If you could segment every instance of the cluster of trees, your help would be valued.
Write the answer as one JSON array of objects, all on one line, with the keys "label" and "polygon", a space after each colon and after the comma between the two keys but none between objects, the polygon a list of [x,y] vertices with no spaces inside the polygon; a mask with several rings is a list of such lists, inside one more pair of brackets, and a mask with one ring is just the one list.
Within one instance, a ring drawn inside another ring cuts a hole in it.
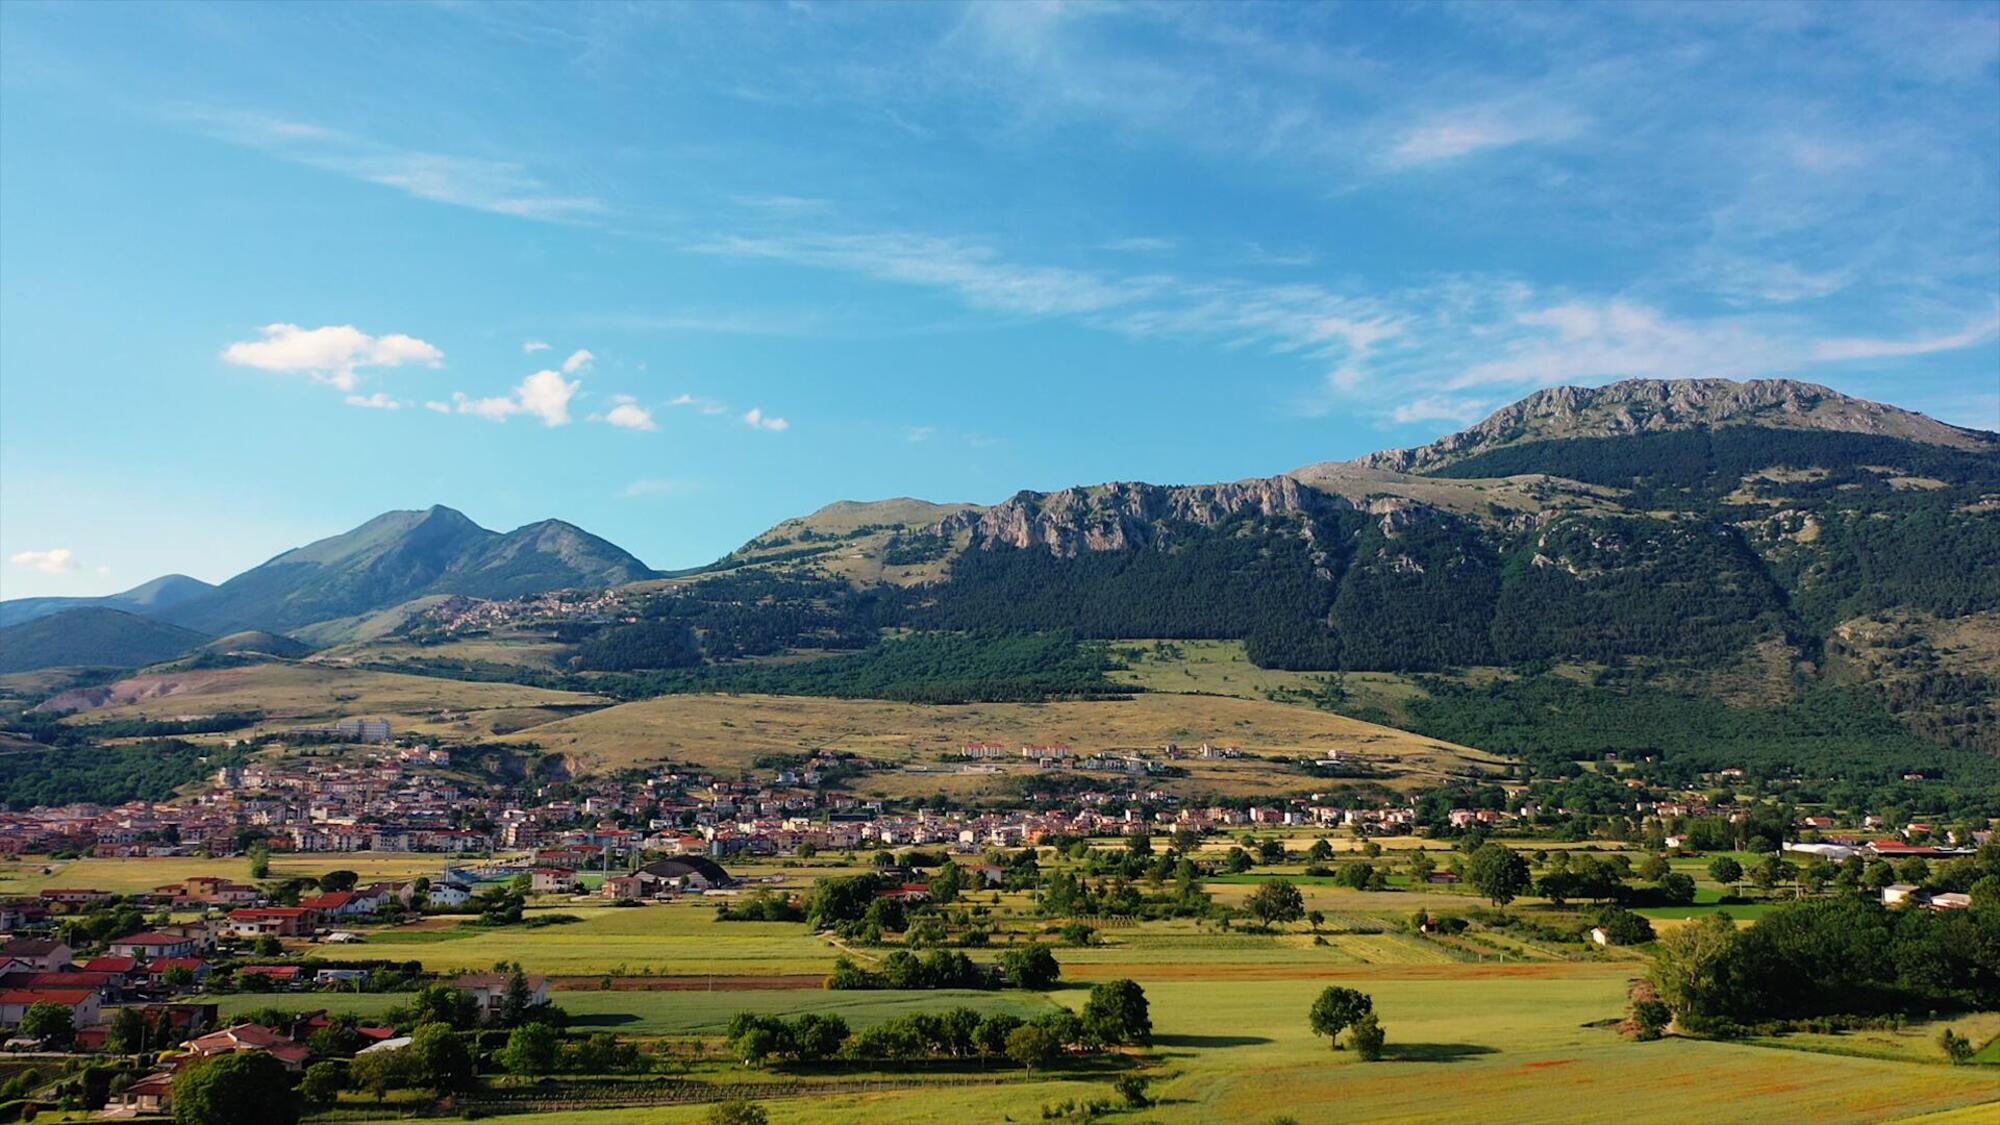
[{"label": "cluster of trees", "polygon": [[1112,664],[1105,648],[1058,632],[1018,634],[940,632],[919,634],[881,642],[861,652],[790,664],[737,664],[594,679],[599,688],[630,696],[693,692],[721,692],[888,699],[924,703],[1038,701],[1052,698],[1121,695],[1131,690],[1105,677]]},{"label": "cluster of trees", "polygon": [[242,754],[172,738],[108,746],[90,742],[72,743],[58,750],[0,754],[0,788],[6,807],[17,812],[39,805],[56,806],[80,802],[116,805],[131,801],[161,801],[171,798],[179,788],[208,775],[221,765],[240,763]]},{"label": "cluster of trees", "polygon": [[1053,987],[1060,978],[1060,964],[1046,945],[1033,943],[1004,950],[995,966],[983,966],[954,950],[935,950],[922,954],[900,949],[885,956],[877,970],[865,969],[846,957],[837,958],[833,973],[826,978],[825,987],[834,990],[858,990],[995,989],[1005,987],[1042,991]]},{"label": "cluster of trees", "polygon": [[1142,988],[1128,979],[1094,985],[1081,1013],[1061,1009],[1027,1021],[1006,1013],[981,1014],[965,1006],[937,1013],[919,1012],[853,1032],[840,1016],[807,1014],[792,1020],[741,1011],[728,1024],[727,1039],[731,1053],[749,1065],[777,1060],[812,1064],[836,1059],[873,1062],[907,1061],[932,1057],[967,1058],[1005,1057],[1028,1069],[1046,1069],[1066,1053],[1093,1052],[1111,1045],[1149,1045],[1152,1033],[1149,1005]]},{"label": "cluster of trees", "polygon": [[802,922],[806,920],[806,912],[802,904],[793,897],[773,893],[767,890],[760,891],[734,902],[726,900],[718,905],[716,915],[718,921]]},{"label": "cluster of trees", "polygon": [[1970,910],[1889,910],[1868,896],[1844,895],[1778,906],[1749,928],[1740,930],[1720,911],[1664,935],[1649,979],[1680,1027],[1697,1032],[1723,1033],[1773,1021],[1829,1015],[2000,1006],[2000,880],[1993,882]]}]

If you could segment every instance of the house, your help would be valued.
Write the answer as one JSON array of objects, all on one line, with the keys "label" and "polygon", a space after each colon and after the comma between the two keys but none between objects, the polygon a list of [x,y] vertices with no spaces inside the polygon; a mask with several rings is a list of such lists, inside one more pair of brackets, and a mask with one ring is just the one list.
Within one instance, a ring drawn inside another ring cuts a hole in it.
[{"label": "house", "polygon": [[560,893],[572,893],[577,887],[577,873],[571,869],[556,867],[536,867],[530,869],[532,891],[539,894]]},{"label": "house", "polygon": [[149,931],[129,935],[110,941],[108,948],[112,955],[148,959],[189,957],[196,951],[196,942],[192,937],[178,933]]},{"label": "house", "polygon": [[191,957],[179,957],[177,958],[159,958],[146,965],[144,972],[150,983],[157,986],[165,986],[167,973],[179,969],[186,969],[195,985],[199,986],[207,980],[212,972],[211,967],[203,960]]},{"label": "house", "polygon": [[1971,896],[1965,893],[1947,892],[1931,895],[1926,906],[1933,910],[1970,909],[1972,903]]},{"label": "house", "polygon": [[345,891],[328,893],[300,900],[300,908],[316,912],[321,918],[350,918],[373,915],[384,901],[384,896],[364,891]]},{"label": "house", "polygon": [[[481,1017],[490,1020],[499,1014],[504,1004],[511,978],[510,973],[485,973],[462,976],[456,981],[456,987],[472,995]],[[529,993],[529,1006],[541,1006],[549,1003],[548,983],[545,977],[527,976],[525,980]]]},{"label": "house", "polygon": [[252,965],[239,967],[235,974],[239,984],[247,976],[263,976],[274,986],[289,988],[295,987],[301,983],[303,966],[299,965]]},{"label": "house", "polygon": [[308,1048],[271,1028],[259,1024],[245,1023],[232,1026],[188,1041],[186,1047],[195,1057],[206,1058],[241,1052],[256,1052],[270,1054],[291,1070],[300,1070],[311,1053]]},{"label": "house", "polygon": [[428,905],[433,908],[453,908],[465,905],[472,896],[471,888],[463,884],[449,881],[440,881],[431,883],[427,896]]},{"label": "house", "polygon": [[1605,927],[1592,927],[1589,933],[1589,938],[1595,944],[1601,946],[1608,946],[1612,944],[1610,933]]},{"label": "house", "polygon": [[44,904],[72,907],[88,907],[106,904],[114,897],[111,892],[93,889],[69,888],[48,888],[41,891],[38,896]]},{"label": "house", "polygon": [[125,1089],[111,1096],[111,1105],[135,1115],[161,1115],[171,1112],[171,1093],[174,1076],[173,1071],[163,1071],[146,1076]]},{"label": "house", "polygon": [[88,988],[15,988],[0,993],[0,1026],[14,1027],[21,1022],[29,1008],[39,1003],[56,1003],[71,1010],[73,1026],[79,1027],[99,1023],[101,1015],[101,998],[95,990]]},{"label": "house", "polygon": [[308,936],[316,926],[315,911],[301,907],[266,907],[238,909],[230,912],[228,932],[236,937],[259,937],[266,936],[289,937]]},{"label": "house", "polygon": [[0,963],[11,961],[21,962],[35,971],[58,971],[71,964],[73,960],[71,947],[59,940],[47,939],[17,938],[0,946]]},{"label": "house", "polygon": [[1913,902],[1920,903],[1924,900],[1919,888],[1911,884],[1898,883],[1884,887],[1881,892],[1881,901],[1886,906],[1900,905]]},{"label": "house", "polygon": [[678,887],[704,890],[734,886],[736,881],[719,863],[702,856],[687,855],[653,862],[642,867],[634,874],[645,874]]}]

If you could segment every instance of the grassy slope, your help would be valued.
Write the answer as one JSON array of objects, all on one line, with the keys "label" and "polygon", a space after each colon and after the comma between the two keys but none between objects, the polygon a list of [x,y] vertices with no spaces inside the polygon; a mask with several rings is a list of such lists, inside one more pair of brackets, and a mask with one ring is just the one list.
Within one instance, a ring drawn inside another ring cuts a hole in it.
[{"label": "grassy slope", "polygon": [[[929,706],[873,701],[760,696],[673,696],[631,703],[541,726],[517,736],[576,758],[587,768],[610,768],[664,759],[722,770],[747,769],[758,755],[834,747],[886,760],[945,768],[939,757],[968,742],[989,741],[1011,746],[1066,741],[1079,751],[1153,750],[1170,741],[1192,748],[1207,740],[1252,752],[1289,757],[1337,748],[1344,754],[1382,761],[1408,773],[1407,781],[1430,780],[1442,769],[1489,768],[1500,760],[1468,749],[1308,708],[1252,700],[1151,694],[1115,701]],[[1254,791],[1311,786],[1305,774],[1277,774],[1268,763],[1246,759],[1234,762],[1181,762],[1197,774],[1189,783]],[[857,791],[949,788],[960,792],[992,784],[992,777],[875,772],[855,780]]]},{"label": "grassy slope", "polygon": [[323,664],[266,663],[233,668],[188,671],[137,677],[122,683],[125,701],[83,714],[85,721],[131,718],[153,718],[231,710],[262,710],[276,726],[348,716],[379,715],[417,721],[438,720],[438,713],[580,705],[603,701],[596,696],[503,683],[464,682],[431,677],[354,670]]}]

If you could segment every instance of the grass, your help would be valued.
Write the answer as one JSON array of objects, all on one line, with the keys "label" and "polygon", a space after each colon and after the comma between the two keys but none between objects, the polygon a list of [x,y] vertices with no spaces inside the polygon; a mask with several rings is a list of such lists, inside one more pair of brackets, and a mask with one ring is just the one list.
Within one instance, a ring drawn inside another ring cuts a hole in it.
[{"label": "grass", "polygon": [[[1155,751],[1168,742],[1197,747],[1203,740],[1243,748],[1243,760],[1181,761],[1193,777],[1160,783],[1163,788],[1252,794],[1290,792],[1324,787],[1324,782],[1257,755],[1290,759],[1337,749],[1345,756],[1377,762],[1404,785],[1432,782],[1445,771],[1492,771],[1502,761],[1491,755],[1309,708],[1252,700],[1145,693],[1128,700],[935,706],[876,701],[760,696],[682,695],[626,704],[540,726],[518,736],[598,771],[665,759],[725,772],[748,770],[759,756],[834,747],[900,765],[920,765],[933,772],[874,771],[857,778],[852,787],[861,794],[884,795],[946,791],[962,797],[1003,791],[1004,775],[956,773],[957,762],[945,760],[967,741],[989,741],[1009,745],[1066,741],[1080,751]],[[1004,762],[1009,772],[1022,771],[1020,762]]]},{"label": "grass", "polygon": [[481,736],[491,732],[477,723],[478,712],[586,705],[605,702],[598,696],[511,684],[462,681],[423,676],[357,670],[324,663],[269,662],[233,668],[191,670],[140,676],[127,681],[113,705],[79,714],[78,721],[142,718],[169,718],[187,714],[258,710],[268,717],[259,729],[281,729],[304,722],[356,716],[381,716],[399,720],[398,727],[423,725],[425,729]]},{"label": "grass", "polygon": [[1940,1032],[1948,1028],[1968,1038],[1974,1045],[1985,1044],[1985,1049],[1974,1056],[1976,1062],[2000,1064],[2000,1012],[1966,1014],[1910,1024],[1900,1029],[1869,1029],[1832,1033],[1795,1033],[1750,1041],[1761,1045],[1803,1051],[1909,1061],[1941,1063],[1948,1061],[1939,1042]]},{"label": "grass", "polygon": [[[252,882],[248,858],[211,859],[194,857],[122,858],[85,858],[70,860],[20,860],[0,863],[0,894],[34,894],[47,887],[91,888],[123,894],[141,892],[201,875],[218,876],[242,882]],[[273,880],[302,876],[316,877],[337,869],[356,871],[362,882],[413,877],[419,875],[438,876],[449,857],[433,853],[372,853],[273,855],[268,878]]]}]

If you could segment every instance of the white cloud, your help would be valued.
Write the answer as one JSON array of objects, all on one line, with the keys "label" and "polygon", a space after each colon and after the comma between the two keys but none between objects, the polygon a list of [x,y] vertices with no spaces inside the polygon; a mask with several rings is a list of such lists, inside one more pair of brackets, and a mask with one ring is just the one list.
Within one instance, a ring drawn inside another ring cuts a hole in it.
[{"label": "white cloud", "polygon": [[529,354],[550,349],[551,345],[545,341],[537,340],[528,340],[523,342],[522,349],[525,354]]},{"label": "white cloud", "polygon": [[424,408],[427,410],[440,413],[453,413],[453,407],[451,403],[433,400],[424,402]]},{"label": "white cloud", "polygon": [[786,418],[765,415],[761,408],[753,408],[742,415],[742,421],[754,428],[776,432],[781,432],[789,429],[790,424]]},{"label": "white cloud", "polygon": [[292,324],[276,323],[261,327],[259,340],[230,343],[220,354],[225,362],[274,372],[307,374],[347,392],[358,386],[357,369],[418,364],[433,367],[441,366],[445,354],[429,342],[399,333],[374,337],[349,324],[307,329]]},{"label": "white cloud", "polygon": [[586,349],[579,349],[566,358],[561,366],[563,374],[573,374],[590,369],[596,358],[593,353]]},{"label": "white cloud", "polygon": [[1970,324],[1964,329],[1954,333],[1914,339],[1896,339],[1853,337],[1826,339],[1815,343],[1812,354],[1814,359],[1824,362],[1841,362],[1850,360],[1907,357],[1960,349],[1980,343],[2000,333],[2000,311]]},{"label": "white cloud", "polygon": [[1500,383],[1539,386],[1613,378],[1737,377],[1797,368],[1798,350],[1742,321],[1715,319],[1698,322],[1673,319],[1652,307],[1616,300],[1601,303],[1575,302],[1520,314],[1516,323],[1530,331],[1515,342],[1505,357],[1474,364],[1449,383],[1453,388]]},{"label": "white cloud", "polygon": [[615,427],[650,432],[658,429],[651,410],[638,404],[636,399],[628,395],[618,395],[613,397],[615,404],[612,409],[602,416],[602,421]]},{"label": "white cloud", "polygon": [[668,408],[692,408],[705,415],[716,415],[728,413],[728,406],[718,400],[694,396],[684,392],[667,403]]},{"label": "white cloud", "polygon": [[927,441],[936,434],[936,428],[932,426],[912,426],[905,429],[905,441],[912,443],[921,443]]},{"label": "white cloud", "polygon": [[367,396],[352,394],[346,396],[345,401],[347,405],[364,408],[394,410],[400,409],[403,403],[380,391]]},{"label": "white cloud", "polygon": [[62,575],[74,572],[79,565],[72,550],[68,548],[54,548],[47,550],[30,550],[17,553],[9,557],[9,561],[16,565],[26,567],[47,575]]},{"label": "white cloud", "polygon": [[112,568],[107,565],[99,565],[94,568],[94,572],[100,576],[109,576],[112,572]]},{"label": "white cloud", "polygon": [[675,495],[682,495],[695,491],[693,482],[670,478],[641,478],[630,483],[620,493],[626,498],[636,498]]},{"label": "white cloud", "polygon": [[549,428],[570,423],[569,403],[580,386],[580,381],[566,380],[555,370],[543,370],[527,376],[509,396],[473,398],[458,392],[453,395],[455,411],[502,423],[512,415],[527,415],[537,417]]}]

